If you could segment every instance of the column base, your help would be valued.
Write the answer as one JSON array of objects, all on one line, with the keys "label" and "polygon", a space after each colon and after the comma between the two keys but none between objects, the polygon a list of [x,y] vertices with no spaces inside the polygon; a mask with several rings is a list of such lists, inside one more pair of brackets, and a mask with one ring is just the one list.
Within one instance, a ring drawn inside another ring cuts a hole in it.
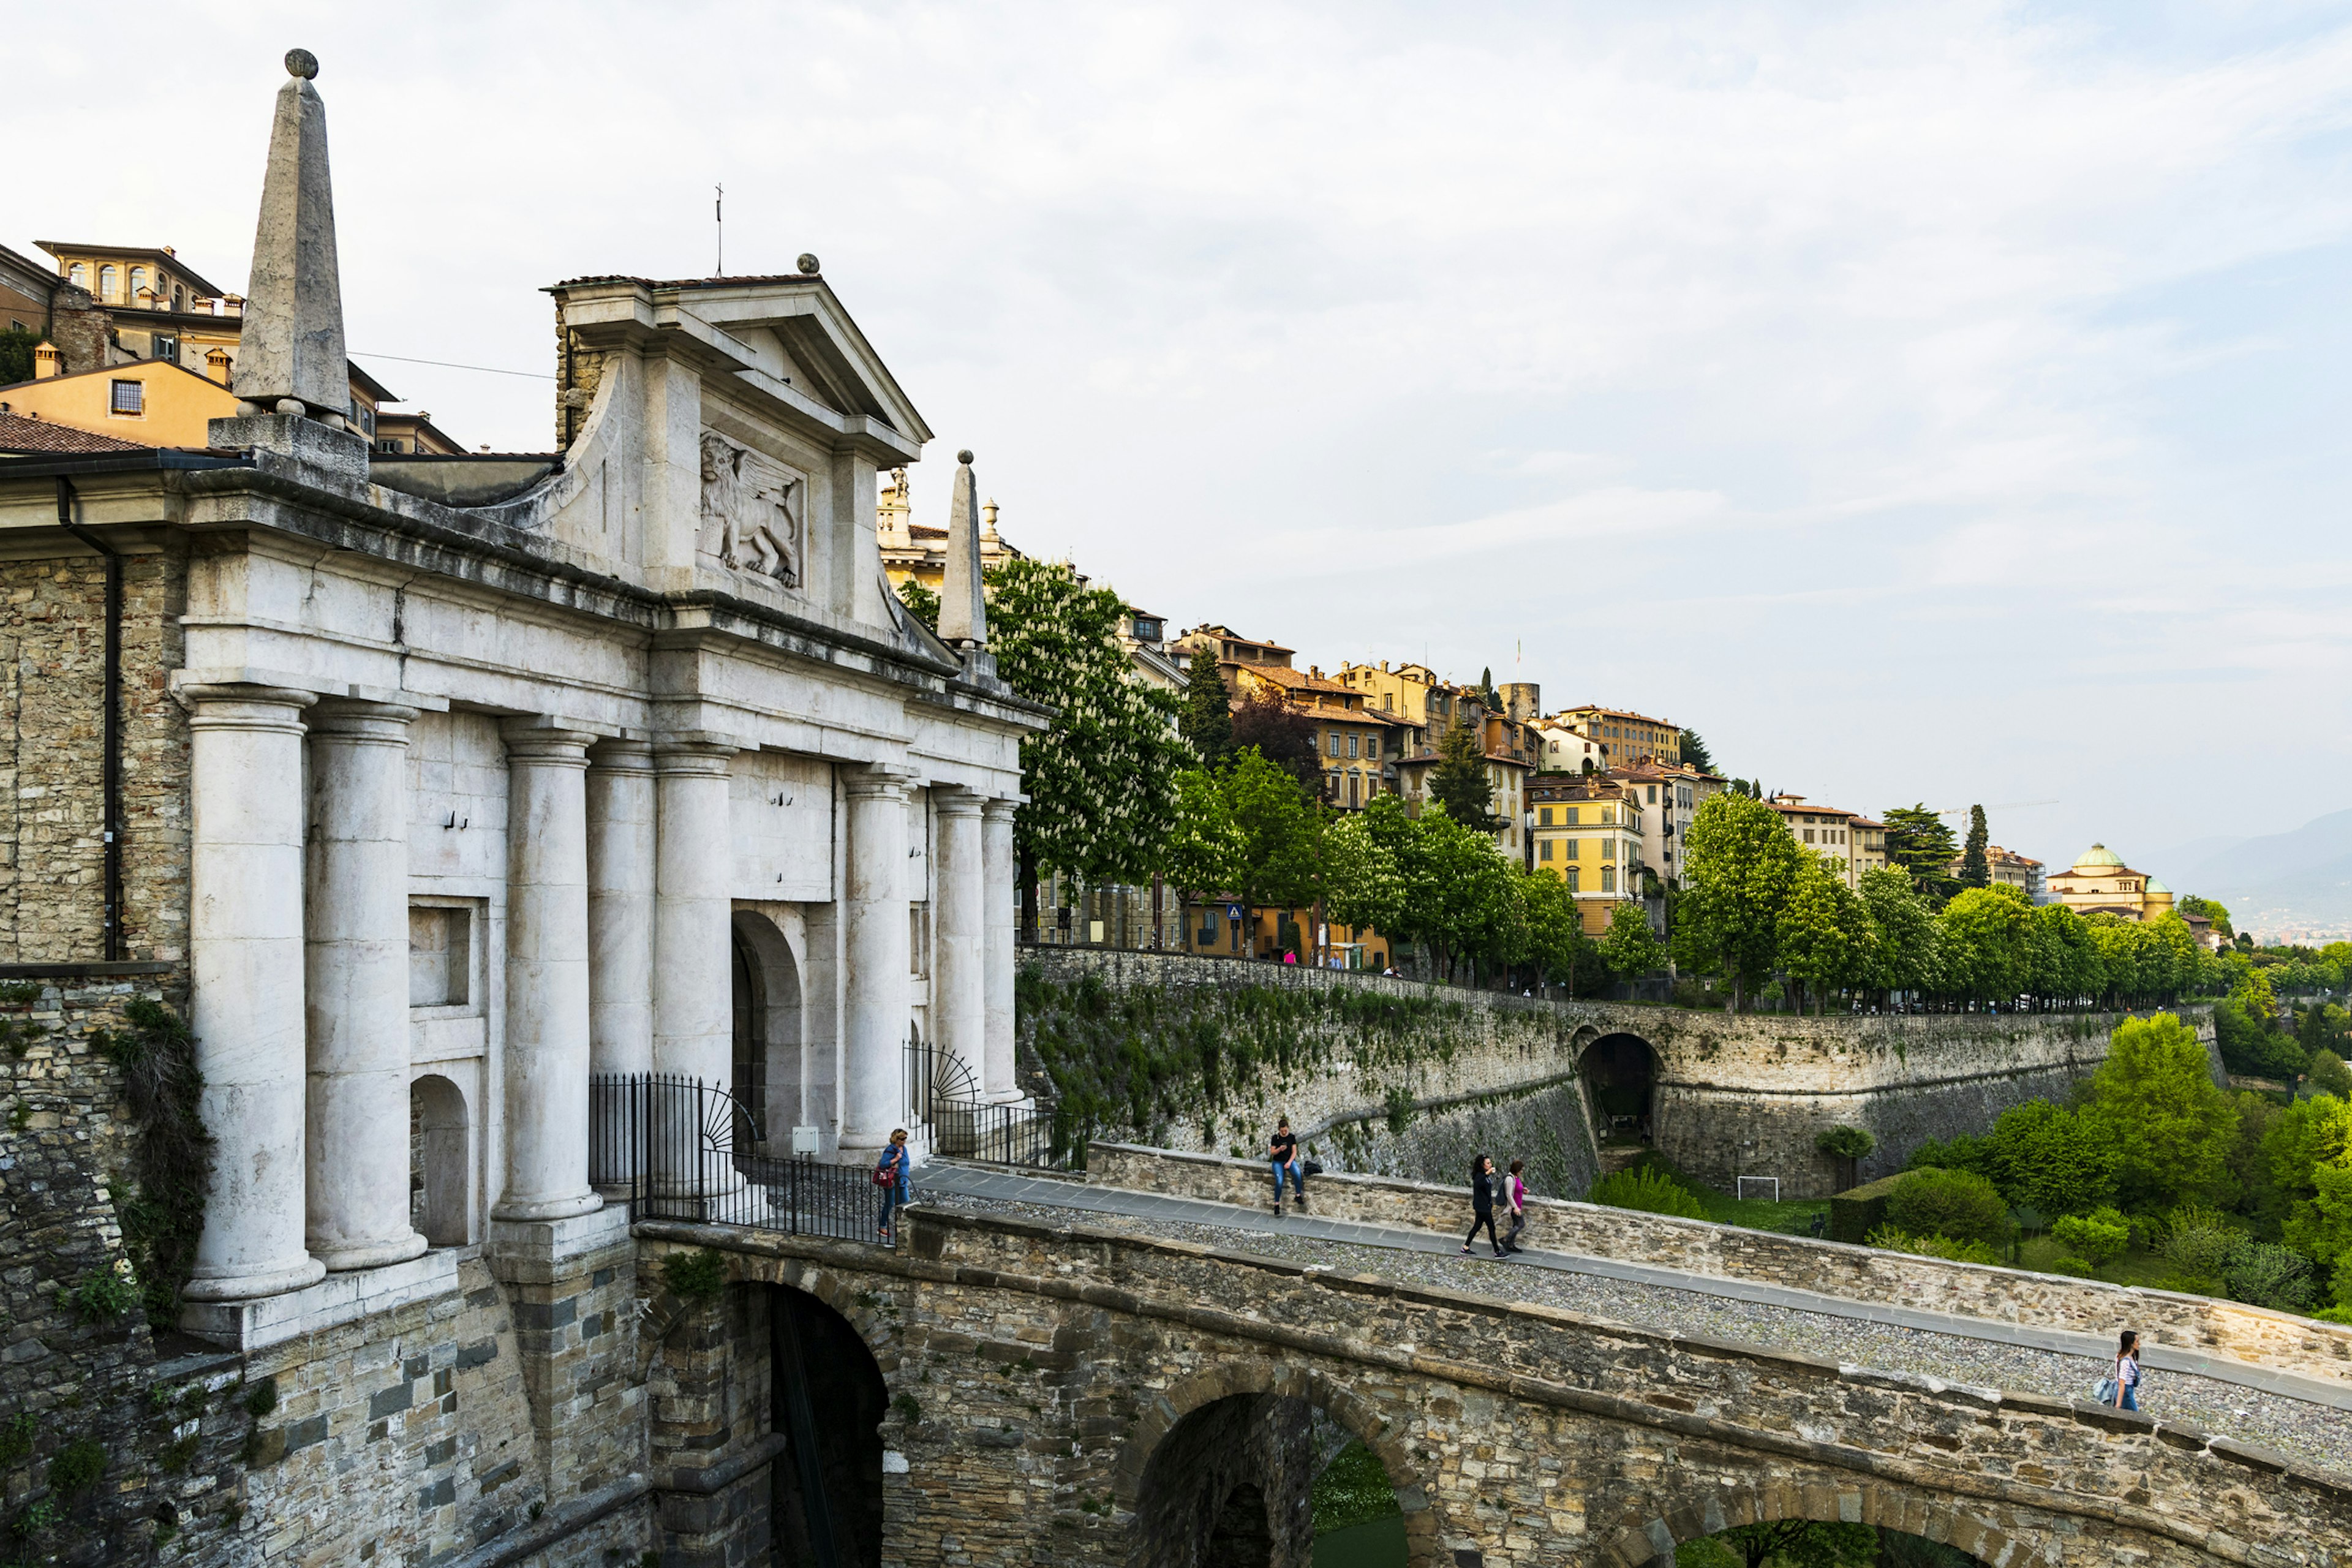
[{"label": "column base", "polygon": [[425,1237],[412,1231],[400,1237],[382,1242],[358,1242],[338,1245],[312,1241],[309,1247],[311,1257],[320,1262],[329,1273],[383,1267],[411,1260],[423,1255],[430,1246]]},{"label": "column base", "polygon": [[274,1267],[232,1275],[209,1277],[200,1276],[191,1279],[182,1291],[183,1299],[198,1301],[236,1301],[278,1295],[308,1288],[325,1277],[325,1265],[307,1255]]},{"label": "column base", "polygon": [[604,1205],[604,1197],[593,1191],[561,1198],[535,1201],[504,1201],[493,1206],[489,1217],[495,1222],[520,1223],[539,1223],[570,1218],[597,1211]]}]

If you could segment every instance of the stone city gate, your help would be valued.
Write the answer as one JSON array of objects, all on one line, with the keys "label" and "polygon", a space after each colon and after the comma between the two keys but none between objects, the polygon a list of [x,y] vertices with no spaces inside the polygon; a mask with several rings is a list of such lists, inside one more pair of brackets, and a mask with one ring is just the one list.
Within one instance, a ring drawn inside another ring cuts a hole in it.
[{"label": "stone city gate", "polygon": [[[1366,1441],[1395,1484],[1415,1568],[1651,1565],[1672,1563],[1675,1544],[1739,1523],[1796,1517],[1874,1523],[1946,1542],[1997,1566],[2099,1563],[2352,1565],[2352,1483],[2266,1452],[2149,1418],[1627,1327],[1547,1308],[1469,1299],[1168,1240],[917,1208],[901,1251],[680,1224],[646,1223],[642,1286],[654,1300],[640,1327],[657,1461],[674,1460],[660,1533],[667,1562],[740,1561],[770,1529],[759,1500],[784,1498],[793,1483],[761,1476],[804,1462],[778,1432],[788,1379],[762,1408],[780,1302],[800,1322],[838,1320],[873,1359],[871,1488],[842,1500],[880,1519],[876,1552],[842,1562],[1304,1565],[1302,1429],[1314,1413]],[[660,1260],[686,1245],[720,1249],[731,1286],[710,1306],[661,1289]],[[833,1434],[808,1458],[848,1473]],[[676,1481],[686,1469],[728,1480],[695,1495]]]}]

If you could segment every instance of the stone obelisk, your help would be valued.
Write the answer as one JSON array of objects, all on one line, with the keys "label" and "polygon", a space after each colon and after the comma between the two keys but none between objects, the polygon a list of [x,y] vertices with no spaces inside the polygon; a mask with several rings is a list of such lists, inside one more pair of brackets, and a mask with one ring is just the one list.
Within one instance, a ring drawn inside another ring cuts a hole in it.
[{"label": "stone obelisk", "polygon": [[239,416],[306,416],[333,428],[342,427],[351,402],[323,101],[312,84],[319,68],[315,56],[297,47],[284,58],[289,79],[278,90],[232,390],[239,397]]},{"label": "stone obelisk", "polygon": [[946,558],[939,625],[940,638],[950,647],[965,654],[984,649],[987,642],[986,611],[982,586],[979,513],[971,450],[959,451],[947,525]]}]

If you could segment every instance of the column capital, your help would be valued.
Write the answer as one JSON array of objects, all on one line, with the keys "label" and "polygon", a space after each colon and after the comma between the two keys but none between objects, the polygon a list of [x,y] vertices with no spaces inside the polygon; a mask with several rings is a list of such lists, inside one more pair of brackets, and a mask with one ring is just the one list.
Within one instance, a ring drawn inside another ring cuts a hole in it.
[{"label": "column capital", "polygon": [[240,682],[185,684],[173,688],[173,696],[190,711],[192,727],[269,731],[287,730],[299,733],[303,730],[302,711],[317,700],[317,694],[304,689]]},{"label": "column capital", "polygon": [[588,750],[600,737],[590,731],[565,729],[541,716],[507,719],[499,728],[510,760],[520,758],[551,763],[586,766]]},{"label": "column capital", "polygon": [[908,795],[911,774],[904,768],[885,764],[875,764],[847,772],[842,782],[845,794],[855,799],[891,799],[905,800]]},{"label": "column capital", "polygon": [[650,745],[654,769],[658,774],[673,774],[725,776],[730,772],[732,758],[740,748],[730,742],[711,739],[697,734],[656,738]]},{"label": "column capital", "polygon": [[592,766],[614,772],[651,773],[654,767],[654,745],[649,741],[631,739],[605,739],[591,749],[590,759]]},{"label": "column capital", "polygon": [[1013,799],[998,797],[989,797],[982,802],[982,809],[985,818],[991,822],[1008,822],[1012,820],[1020,803]]},{"label": "column capital", "polygon": [[934,810],[942,816],[979,816],[983,809],[984,800],[975,792],[964,786],[939,784],[930,787],[930,798]]},{"label": "column capital", "polygon": [[409,725],[419,716],[420,710],[399,704],[346,698],[321,700],[312,710],[308,721],[312,732],[405,745]]}]

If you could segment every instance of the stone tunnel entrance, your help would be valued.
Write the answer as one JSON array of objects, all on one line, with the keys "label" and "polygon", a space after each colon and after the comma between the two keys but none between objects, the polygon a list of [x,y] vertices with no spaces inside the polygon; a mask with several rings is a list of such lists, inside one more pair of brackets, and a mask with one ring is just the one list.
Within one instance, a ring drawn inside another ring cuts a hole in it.
[{"label": "stone tunnel entrance", "polygon": [[1618,1033],[1600,1037],[1584,1050],[1578,1065],[1595,1124],[1595,1143],[1602,1148],[1602,1173],[1617,1168],[1605,1152],[1611,1147],[1629,1151],[1654,1142],[1654,1087],[1658,1070],[1656,1055],[1646,1042],[1631,1034]]},{"label": "stone tunnel entrance", "polygon": [[1265,1393],[1229,1395],[1194,1409],[1166,1434],[1145,1467],[1137,1501],[1131,1568],[1405,1568],[1408,1559],[1403,1516],[1396,1502],[1393,1481],[1370,1449],[1307,1397]]},{"label": "stone tunnel entrance", "polygon": [[877,1428],[887,1412],[887,1391],[876,1360],[853,1325],[822,1300],[795,1289],[769,1287],[774,1426],[786,1438],[787,1449],[770,1468],[773,1563],[777,1568],[879,1568],[884,1522],[883,1447]]}]

